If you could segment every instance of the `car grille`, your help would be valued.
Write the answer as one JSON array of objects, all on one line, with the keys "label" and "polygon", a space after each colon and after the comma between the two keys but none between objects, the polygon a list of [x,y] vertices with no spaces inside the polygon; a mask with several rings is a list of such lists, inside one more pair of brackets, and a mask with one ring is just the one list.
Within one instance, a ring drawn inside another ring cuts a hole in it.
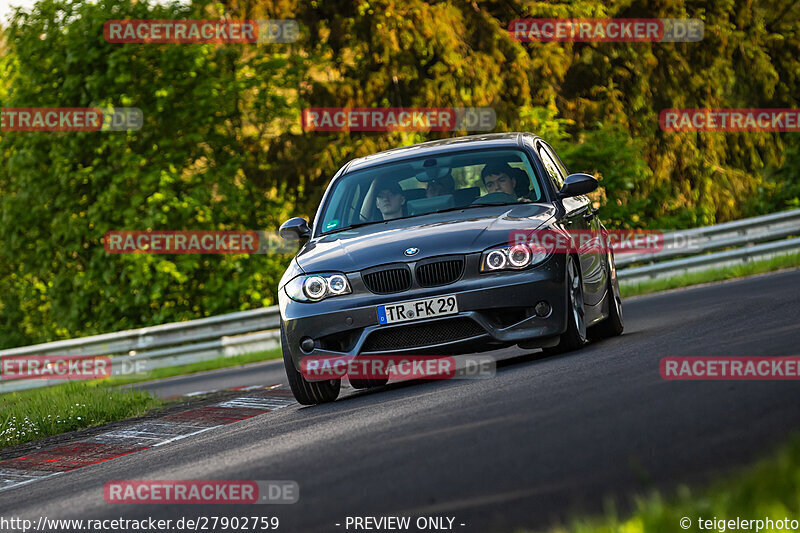
[{"label": "car grille", "polygon": [[361,350],[362,353],[400,350],[439,344],[461,340],[481,335],[486,333],[484,329],[471,319],[464,317],[451,319],[379,329],[372,332],[365,342]]},{"label": "car grille", "polygon": [[462,275],[464,268],[464,260],[461,256],[460,258],[451,258],[421,263],[416,266],[415,274],[419,285],[423,287],[432,287],[446,285],[457,281]]},{"label": "car grille", "polygon": [[410,269],[406,266],[400,267],[381,267],[362,271],[362,278],[365,284],[370,291],[377,294],[388,294],[408,290],[411,286],[411,276]]}]

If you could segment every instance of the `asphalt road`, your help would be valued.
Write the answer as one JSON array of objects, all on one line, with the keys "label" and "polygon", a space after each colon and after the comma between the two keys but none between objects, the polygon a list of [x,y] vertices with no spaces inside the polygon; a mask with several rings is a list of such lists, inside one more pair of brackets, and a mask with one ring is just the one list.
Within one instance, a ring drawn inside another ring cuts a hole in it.
[{"label": "asphalt road", "polygon": [[[626,306],[626,335],[589,346],[580,352],[554,358],[520,357],[502,362],[495,379],[401,383],[370,393],[349,391],[335,403],[316,407],[291,406],[163,446],[0,492],[0,516],[99,518],[132,518],[262,514],[280,517],[280,531],[343,531],[346,516],[422,515],[455,517],[455,531],[510,531],[518,527],[543,529],[578,512],[600,512],[607,495],[621,498],[623,509],[629,495],[655,487],[670,488],[681,482],[701,483],[723,471],[760,457],[800,427],[800,387],[797,382],[667,382],[659,377],[659,359],[665,356],[800,355],[800,269],[761,277],[628,300]],[[102,491],[105,481],[126,479],[218,479],[297,480],[301,500],[292,506],[133,506],[105,504]]]},{"label": "asphalt road", "polygon": [[151,392],[155,395],[162,398],[221,390],[233,387],[244,387],[260,385],[284,384],[288,387],[282,359],[268,361],[198,373],[162,379],[133,385],[134,387]]}]

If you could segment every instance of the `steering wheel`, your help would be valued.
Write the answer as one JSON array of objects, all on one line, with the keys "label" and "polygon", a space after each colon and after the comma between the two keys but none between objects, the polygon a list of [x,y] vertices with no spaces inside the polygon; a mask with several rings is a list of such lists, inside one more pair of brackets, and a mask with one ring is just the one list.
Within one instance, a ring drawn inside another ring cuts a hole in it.
[{"label": "steering wheel", "polygon": [[473,201],[471,205],[478,205],[496,203],[513,203],[517,202],[517,197],[503,192],[494,192],[488,194]]}]

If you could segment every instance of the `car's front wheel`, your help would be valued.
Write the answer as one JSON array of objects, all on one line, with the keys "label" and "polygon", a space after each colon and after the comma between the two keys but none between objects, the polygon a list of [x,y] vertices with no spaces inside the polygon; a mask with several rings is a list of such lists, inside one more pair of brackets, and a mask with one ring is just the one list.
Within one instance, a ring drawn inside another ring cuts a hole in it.
[{"label": "car's front wheel", "polygon": [[298,403],[305,405],[313,405],[333,401],[338,397],[341,386],[341,379],[326,380],[317,382],[306,380],[303,376],[295,367],[289,350],[283,322],[281,320],[281,346],[283,354],[284,363],[290,387]]},{"label": "car's front wheel", "polygon": [[568,306],[567,329],[561,336],[558,344],[550,348],[543,348],[543,352],[547,354],[557,354],[572,351],[584,346],[587,342],[587,331],[585,317],[583,290],[579,267],[577,262],[570,254],[567,258],[567,302]]}]

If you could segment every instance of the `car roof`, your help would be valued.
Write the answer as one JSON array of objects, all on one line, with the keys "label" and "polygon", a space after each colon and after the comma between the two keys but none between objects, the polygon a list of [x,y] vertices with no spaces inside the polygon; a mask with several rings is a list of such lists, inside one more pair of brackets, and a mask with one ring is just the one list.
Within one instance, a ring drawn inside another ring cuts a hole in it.
[{"label": "car roof", "polygon": [[472,149],[498,148],[505,147],[522,147],[522,136],[536,138],[534,134],[518,132],[509,132],[507,133],[498,133],[463,136],[425,142],[409,146],[396,148],[380,152],[350,161],[343,170],[343,174],[377,165],[414,158]]}]

